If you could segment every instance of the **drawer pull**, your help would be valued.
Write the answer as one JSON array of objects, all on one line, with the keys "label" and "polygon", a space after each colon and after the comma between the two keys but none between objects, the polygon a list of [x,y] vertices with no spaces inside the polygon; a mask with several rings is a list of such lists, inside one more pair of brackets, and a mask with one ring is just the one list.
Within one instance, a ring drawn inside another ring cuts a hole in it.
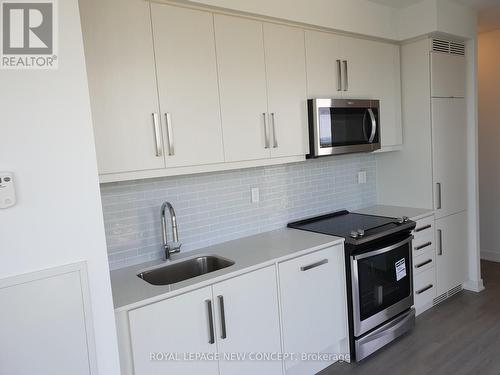
[{"label": "drawer pull", "polygon": [[221,333],[221,339],[226,339],[227,337],[226,324],[225,313],[224,304],[224,300],[222,295],[220,295],[216,298],[218,298],[220,311]]},{"label": "drawer pull", "polygon": [[309,265],[300,267],[300,270],[303,271],[307,271],[314,268],[318,267],[324,264],[326,264],[330,261],[328,259],[324,259],[322,260],[317,262]]},{"label": "drawer pull", "polygon": [[416,227],[415,232],[420,232],[427,229],[431,228],[431,225],[429,224],[422,227],[418,228],[417,229]]},{"label": "drawer pull", "polygon": [[432,262],[432,259],[429,259],[417,265],[415,265],[416,270],[417,269],[422,267]]},{"label": "drawer pull", "polygon": [[428,285],[422,289],[418,291],[416,291],[417,296],[418,295],[432,288],[433,286],[433,284],[430,284]]},{"label": "drawer pull", "polygon": [[420,250],[429,246],[432,245],[432,242],[427,242],[423,244],[418,246],[414,247],[415,250]]}]

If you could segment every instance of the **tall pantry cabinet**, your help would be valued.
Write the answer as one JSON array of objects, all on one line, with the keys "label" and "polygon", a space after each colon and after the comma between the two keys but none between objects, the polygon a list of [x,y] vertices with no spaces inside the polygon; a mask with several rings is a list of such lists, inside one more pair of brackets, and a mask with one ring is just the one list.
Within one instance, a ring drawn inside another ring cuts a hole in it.
[{"label": "tall pantry cabinet", "polygon": [[467,146],[466,134],[467,130],[465,91],[465,47],[463,43],[437,39],[425,39],[403,45],[401,52],[402,86],[403,130],[405,136],[405,144],[400,152],[378,155],[378,198],[380,204],[392,204],[434,209],[436,220],[436,292],[435,301],[438,302],[460,288],[467,279]]}]

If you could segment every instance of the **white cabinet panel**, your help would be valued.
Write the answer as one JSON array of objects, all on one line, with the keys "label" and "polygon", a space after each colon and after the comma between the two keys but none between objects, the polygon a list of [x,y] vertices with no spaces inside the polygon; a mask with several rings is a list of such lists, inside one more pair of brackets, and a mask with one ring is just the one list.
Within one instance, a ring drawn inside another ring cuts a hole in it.
[{"label": "white cabinet panel", "polygon": [[[222,356],[226,353],[239,353],[248,355],[250,353],[277,353],[281,352],[276,270],[274,265],[213,285],[213,293],[216,304],[217,337],[219,351]],[[282,361],[251,360],[243,361],[229,361],[221,360],[219,364],[220,375],[253,375],[257,374],[278,375],[282,373]],[[223,328],[225,322],[225,335]]]},{"label": "white cabinet panel", "polygon": [[307,154],[307,139],[308,135],[307,118],[306,73],[304,38],[304,33],[302,29],[267,23],[264,23],[264,37],[267,83],[268,91],[268,106],[270,115],[271,153],[271,157],[281,157]]},{"label": "white cabinet panel", "polygon": [[[162,116],[166,167],[174,167],[215,163],[224,161],[217,75],[213,21],[212,13],[153,3],[151,4],[158,86]],[[167,124],[167,112],[169,117]]]},{"label": "white cabinet panel", "polygon": [[[93,118],[99,173],[102,174],[165,168],[165,162],[162,152],[161,129],[157,129],[156,138],[152,114],[159,112],[150,17],[149,3],[142,0],[88,0],[80,2],[85,51]],[[158,142],[160,151],[157,156],[156,142]]]},{"label": "white cabinet panel", "polygon": [[467,211],[466,211],[436,220],[437,239],[436,252],[437,250],[436,263],[437,287],[437,294],[438,296],[459,285],[466,281],[467,277],[468,262],[467,253],[468,246],[467,229]]},{"label": "white cabinet panel", "polygon": [[431,83],[432,97],[457,97],[461,98],[465,97],[465,80],[466,76],[465,71],[465,56],[431,52],[430,56],[431,62]]},{"label": "white cabinet panel", "polygon": [[435,212],[436,218],[442,217],[465,210],[467,206],[467,163],[466,154],[467,146],[466,141],[467,137],[466,130],[466,108],[464,99],[450,98],[432,98],[432,128],[433,156],[435,192]]},{"label": "white cabinet panel", "polygon": [[209,305],[207,301],[212,301],[212,287],[206,287],[201,289],[130,311],[129,316],[133,361],[135,370],[134,375],[158,375],[162,374],[191,375],[203,374],[218,375],[218,361],[151,360],[151,353],[180,353],[181,360],[183,353],[216,353],[216,343],[210,343]]},{"label": "white cabinet panel", "polygon": [[47,374],[54,375],[97,375],[95,356],[95,345],[93,341],[93,328],[90,323],[91,312],[85,266],[81,263],[65,266],[0,280],[0,303],[1,307],[0,334],[0,374],[19,375]]},{"label": "white cabinet panel", "polygon": [[[347,341],[348,334],[347,330],[346,293],[343,246],[337,246],[326,249],[279,264],[280,290],[282,313],[283,347],[284,352],[299,353],[345,353],[348,349],[343,346]],[[314,374],[334,362],[302,361],[287,361],[285,365],[287,375]]]},{"label": "white cabinet panel", "polygon": [[341,43],[343,37],[328,33],[307,30],[305,31],[306,49],[307,73],[307,92],[308,98],[332,98],[341,96],[341,80],[340,67],[342,56],[342,47]]},{"label": "white cabinet panel", "polygon": [[267,119],[267,98],[265,64],[263,37],[263,26],[261,22],[230,16],[215,14],[215,30],[222,120],[225,156],[226,161],[237,161],[270,158],[270,149],[266,147],[266,135],[270,129],[265,127]]}]

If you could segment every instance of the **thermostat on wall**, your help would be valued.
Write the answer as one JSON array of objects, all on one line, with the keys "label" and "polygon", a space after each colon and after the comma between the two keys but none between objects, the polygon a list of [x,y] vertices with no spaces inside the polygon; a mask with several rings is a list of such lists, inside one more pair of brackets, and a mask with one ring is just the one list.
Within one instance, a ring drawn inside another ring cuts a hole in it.
[{"label": "thermostat on wall", "polygon": [[7,208],[15,205],[16,201],[15,191],[14,184],[14,178],[12,173],[8,172],[0,172],[0,208]]}]

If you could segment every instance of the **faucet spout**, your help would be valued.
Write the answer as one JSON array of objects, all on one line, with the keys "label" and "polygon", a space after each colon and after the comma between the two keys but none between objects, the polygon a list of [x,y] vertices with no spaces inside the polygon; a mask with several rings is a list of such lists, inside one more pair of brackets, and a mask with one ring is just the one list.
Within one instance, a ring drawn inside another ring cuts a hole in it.
[{"label": "faucet spout", "polygon": [[[179,241],[177,222],[176,214],[174,208],[170,202],[164,202],[161,207],[162,239],[163,237],[163,248],[165,252],[165,258],[166,260],[170,259],[171,254],[180,252],[181,245],[182,245]],[[172,242],[168,243],[167,226],[166,210],[168,207],[169,215],[171,220],[172,226]]]}]

